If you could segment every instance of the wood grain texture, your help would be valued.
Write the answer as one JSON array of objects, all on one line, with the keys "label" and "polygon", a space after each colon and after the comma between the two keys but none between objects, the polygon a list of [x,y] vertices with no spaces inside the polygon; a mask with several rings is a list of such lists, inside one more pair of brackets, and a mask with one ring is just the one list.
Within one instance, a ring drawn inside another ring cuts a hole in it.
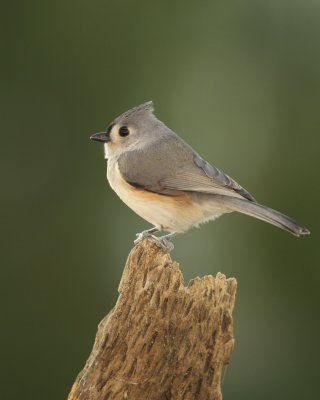
[{"label": "wood grain texture", "polygon": [[144,240],[133,248],[128,258],[119,287],[119,297],[114,308],[100,323],[92,352],[84,368],[78,376],[69,395],[68,400],[194,400],[222,400],[220,384],[223,368],[228,363],[234,345],[232,316],[237,284],[234,278],[227,279],[219,272],[216,277],[208,276],[191,280],[188,287],[184,287],[183,279],[178,263],[172,261],[169,255],[148,240]]}]

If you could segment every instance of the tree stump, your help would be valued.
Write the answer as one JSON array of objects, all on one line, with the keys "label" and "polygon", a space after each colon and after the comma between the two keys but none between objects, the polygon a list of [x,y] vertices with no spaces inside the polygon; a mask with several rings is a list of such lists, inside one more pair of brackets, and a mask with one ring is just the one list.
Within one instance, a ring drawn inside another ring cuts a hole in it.
[{"label": "tree stump", "polygon": [[128,258],[119,287],[119,297],[115,306],[99,325],[94,346],[83,370],[79,373],[67,400],[195,400],[222,400],[220,384],[223,368],[228,363],[234,345],[232,311],[234,306],[237,282],[234,278],[227,279],[223,274],[219,273],[214,277],[209,275],[191,280],[188,287],[184,286],[183,278],[178,263],[171,260],[170,255],[151,242],[145,239],[133,248]]}]

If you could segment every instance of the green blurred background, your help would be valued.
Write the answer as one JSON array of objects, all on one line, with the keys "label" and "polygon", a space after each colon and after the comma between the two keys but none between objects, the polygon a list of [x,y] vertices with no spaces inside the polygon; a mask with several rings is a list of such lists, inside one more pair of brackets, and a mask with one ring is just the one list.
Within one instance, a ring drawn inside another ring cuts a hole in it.
[{"label": "green blurred background", "polygon": [[176,238],[173,258],[180,262],[186,281],[198,275],[222,273],[237,278],[239,286],[235,314],[235,349],[223,385],[224,399],[317,399],[319,390],[319,263],[320,29],[320,2],[311,0],[173,1],[106,0],[48,1],[31,0],[27,2],[7,2],[2,5],[1,97],[1,172],[4,185],[2,190],[1,313],[1,399],[65,399],[77,373],[81,370],[90,351],[98,323],[116,302],[118,285],[126,258],[136,233],[149,226],[123,204],[106,184],[102,145],[89,141],[89,134],[103,129],[118,114],[144,101],[154,100],[158,117],[190,143],[200,154],[236,179],[261,202],[286,213],[311,229],[313,235],[298,239],[269,225],[241,215],[232,214]]}]

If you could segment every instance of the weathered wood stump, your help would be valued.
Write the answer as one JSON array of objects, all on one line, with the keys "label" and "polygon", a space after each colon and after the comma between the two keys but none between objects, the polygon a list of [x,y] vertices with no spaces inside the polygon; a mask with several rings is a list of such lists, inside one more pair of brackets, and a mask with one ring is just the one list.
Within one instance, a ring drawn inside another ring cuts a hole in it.
[{"label": "weathered wood stump", "polygon": [[114,308],[100,323],[92,352],[84,368],[78,376],[69,395],[68,400],[189,400],[193,399],[214,400],[222,399],[220,384],[223,368],[228,363],[234,345],[232,316],[237,284],[234,278],[227,279],[219,272],[216,277],[208,276],[191,280],[188,287],[184,287],[183,279],[178,263],[172,261],[169,255],[148,240],[144,240],[134,247],[128,258],[119,287],[119,297]]}]

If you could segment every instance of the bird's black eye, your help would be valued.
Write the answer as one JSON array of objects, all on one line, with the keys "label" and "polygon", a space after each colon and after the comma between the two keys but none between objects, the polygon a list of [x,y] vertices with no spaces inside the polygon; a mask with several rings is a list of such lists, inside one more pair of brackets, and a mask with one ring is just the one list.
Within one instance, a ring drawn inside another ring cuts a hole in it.
[{"label": "bird's black eye", "polygon": [[129,130],[127,126],[121,126],[119,130],[119,135],[123,137],[124,137],[128,135],[129,135]]}]

